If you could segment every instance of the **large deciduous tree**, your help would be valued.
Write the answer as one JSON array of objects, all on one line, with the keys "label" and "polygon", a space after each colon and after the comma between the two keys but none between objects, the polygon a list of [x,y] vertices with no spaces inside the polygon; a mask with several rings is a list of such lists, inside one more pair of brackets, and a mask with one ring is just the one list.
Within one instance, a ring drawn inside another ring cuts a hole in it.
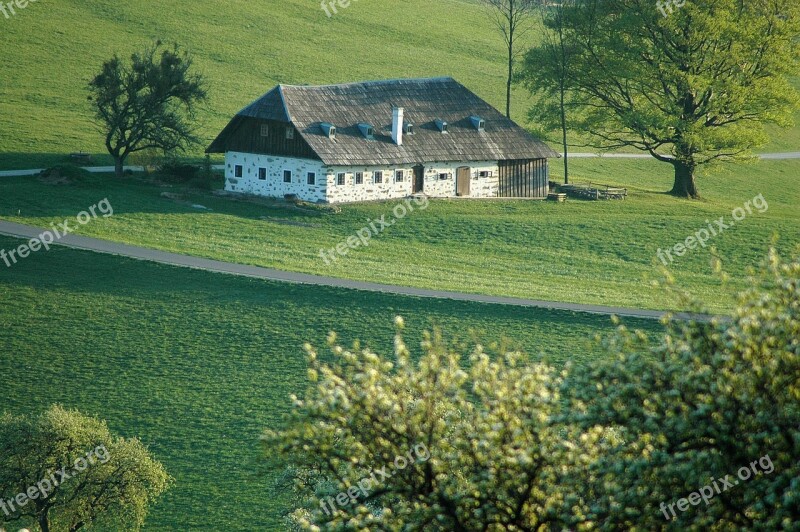
[{"label": "large deciduous tree", "polygon": [[[698,168],[712,162],[751,159],[753,149],[766,143],[765,124],[789,125],[800,100],[788,77],[797,74],[800,63],[800,5],[794,0],[698,0],[656,3],[652,0],[578,0],[565,6],[566,39],[574,53],[570,60],[568,93],[571,116],[573,126],[593,138],[589,145],[601,149],[635,147],[674,167],[673,195],[692,198],[699,197],[695,179]],[[526,84],[535,92],[551,91],[559,82],[562,64],[547,53],[547,42],[530,50],[524,65]]]},{"label": "large deciduous tree", "polygon": [[[663,341],[656,344],[622,329],[609,345],[618,356],[600,364],[576,368],[565,381],[565,395],[572,424],[581,431],[600,426],[615,430],[619,437],[587,471],[583,496],[592,502],[592,519],[614,530],[788,530],[800,522],[800,256],[787,264],[773,250],[758,276],[751,280],[753,288],[740,295],[738,309],[729,318],[716,318],[710,323],[670,323]],[[676,501],[689,497],[690,504],[683,506]]]},{"label": "large deciduous tree", "polygon": [[[526,54],[524,66],[517,75],[517,79],[529,88],[537,98],[528,115],[529,119],[537,124],[546,131],[559,131],[563,155],[564,179],[565,184],[569,183],[568,111],[569,103],[567,90],[570,82],[570,62],[573,51],[566,34],[565,8],[575,0],[563,0],[557,3],[543,2],[539,8],[542,22],[542,32],[540,45]],[[539,70],[535,66],[541,63],[547,63],[552,70],[547,73],[553,77],[543,84],[538,83]]]},{"label": "large deciduous tree", "polygon": [[534,8],[543,0],[481,0],[488,10],[497,28],[503,37],[507,53],[506,60],[507,73],[506,92],[506,116],[511,118],[511,94],[514,77],[514,66],[521,53],[520,47],[522,43],[520,42],[533,27]]},{"label": "large deciduous tree", "polygon": [[89,100],[94,102],[96,117],[105,136],[105,146],[114,159],[116,176],[122,176],[125,159],[132,153],[150,149],[158,149],[166,152],[184,149],[198,141],[191,123],[197,103],[205,100],[207,95],[202,76],[191,73],[192,59],[188,53],[180,51],[177,45],[170,49],[162,48],[162,43],[158,42],[142,51],[132,54],[128,65],[116,55],[103,64],[101,71],[89,84],[90,92]]},{"label": "large deciduous tree", "polygon": [[[560,371],[500,348],[492,355],[477,345],[466,361],[459,354],[464,346],[449,346],[437,335],[426,335],[416,362],[398,331],[395,356],[388,359],[357,345],[351,350],[340,347],[331,336],[332,356],[321,357],[309,346],[309,387],[303,398],[293,398],[292,412],[285,427],[263,437],[269,453],[290,459],[299,491],[294,523],[307,530],[625,530],[790,529],[800,517],[800,257],[785,264],[773,253],[732,316],[699,323],[669,323],[657,340],[622,328],[607,340],[607,360]],[[397,460],[423,444],[428,458],[396,469]],[[719,479],[740,479],[727,490]],[[699,505],[700,497],[701,489],[708,503]],[[745,481],[742,467],[752,472]]]},{"label": "large deciduous tree", "polygon": [[144,522],[148,507],[169,486],[170,478],[160,463],[156,461],[138,440],[112,436],[105,422],[54,405],[36,417],[0,415],[0,496],[3,500],[0,522],[28,525],[35,524],[44,532],[54,530],[71,532],[87,527],[109,530],[138,530]]}]

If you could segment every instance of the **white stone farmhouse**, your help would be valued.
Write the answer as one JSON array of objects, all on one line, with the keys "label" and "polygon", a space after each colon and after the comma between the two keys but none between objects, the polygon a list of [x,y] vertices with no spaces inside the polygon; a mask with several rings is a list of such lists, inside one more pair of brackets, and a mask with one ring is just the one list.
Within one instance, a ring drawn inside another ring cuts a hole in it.
[{"label": "white stone farmhouse", "polygon": [[559,155],[452,78],[377,81],[323,86],[299,86],[279,85],[238,113],[205,151],[225,154],[225,189],[230,191],[277,197],[295,195],[303,200],[333,203],[399,198],[421,193],[434,197],[546,197],[548,189],[548,159]]}]

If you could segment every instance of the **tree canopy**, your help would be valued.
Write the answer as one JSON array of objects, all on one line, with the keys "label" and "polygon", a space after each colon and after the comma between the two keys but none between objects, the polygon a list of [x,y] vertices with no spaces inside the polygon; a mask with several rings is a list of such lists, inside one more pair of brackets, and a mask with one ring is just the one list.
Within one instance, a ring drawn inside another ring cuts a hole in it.
[{"label": "tree canopy", "polygon": [[116,55],[103,64],[101,70],[89,84],[90,98],[94,105],[97,119],[104,134],[106,148],[114,158],[117,177],[122,175],[125,160],[132,153],[155,148],[166,152],[183,149],[198,141],[191,122],[197,104],[207,98],[203,76],[191,73],[192,59],[188,53],[180,51],[177,45],[170,49],[162,48],[162,43],[158,42],[142,51],[132,54],[128,65]]},{"label": "tree canopy", "polygon": [[[570,53],[567,97],[570,125],[589,136],[589,145],[600,149],[637,148],[674,167],[675,177],[671,194],[683,197],[698,197],[695,174],[699,167],[715,162],[751,159],[753,149],[766,143],[765,124],[789,125],[800,100],[789,78],[800,73],[800,5],[794,0],[694,0],[687,2],[640,0],[572,0],[563,5],[564,34]],[[563,64],[553,54],[547,41],[528,51],[520,77],[534,94],[551,98],[561,78]],[[552,124],[556,106],[538,104],[531,111],[533,117]]]},{"label": "tree canopy", "polygon": [[489,10],[489,14],[503,38],[507,54],[506,59],[507,74],[506,85],[506,116],[511,118],[511,94],[514,77],[514,68],[517,61],[522,54],[522,42],[534,26],[533,22],[536,6],[540,4],[542,0],[479,0]]},{"label": "tree canopy", "polygon": [[3,500],[0,523],[37,524],[43,532],[51,530],[75,531],[90,525],[99,529],[137,530],[144,522],[148,507],[168,487],[170,480],[162,465],[156,461],[138,440],[113,436],[104,422],[55,405],[37,416],[15,416],[8,414],[0,415],[0,496]]},{"label": "tree canopy", "polygon": [[[434,332],[423,337],[420,357],[413,357],[402,336],[402,321],[399,317],[394,357],[386,358],[356,344],[351,350],[337,345],[335,335],[330,335],[331,355],[321,356],[309,345],[309,386],[303,398],[292,397],[292,412],[283,428],[266,432],[264,446],[290,462],[298,494],[294,523],[307,530],[445,530],[638,529],[669,530],[742,528],[768,530],[787,528],[800,517],[800,257],[784,264],[774,252],[732,316],[691,323],[665,321],[664,333],[656,340],[622,327],[606,341],[610,358],[591,367],[552,368],[518,353],[476,345],[467,356]],[[424,444],[428,458],[397,469],[395,459]],[[361,482],[386,465],[390,474],[370,483]],[[730,489],[720,489],[721,479],[736,480]]]}]

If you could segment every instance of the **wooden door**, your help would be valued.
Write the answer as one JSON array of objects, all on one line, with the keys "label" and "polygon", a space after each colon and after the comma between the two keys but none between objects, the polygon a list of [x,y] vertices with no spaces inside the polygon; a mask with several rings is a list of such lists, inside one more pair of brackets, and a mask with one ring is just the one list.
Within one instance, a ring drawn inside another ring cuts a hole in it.
[{"label": "wooden door", "polygon": [[414,179],[412,191],[415,194],[424,192],[424,166],[418,165],[413,168],[414,172]]},{"label": "wooden door", "polygon": [[456,195],[462,197],[468,197],[470,194],[470,184],[471,172],[469,167],[461,167],[457,169],[456,178]]}]

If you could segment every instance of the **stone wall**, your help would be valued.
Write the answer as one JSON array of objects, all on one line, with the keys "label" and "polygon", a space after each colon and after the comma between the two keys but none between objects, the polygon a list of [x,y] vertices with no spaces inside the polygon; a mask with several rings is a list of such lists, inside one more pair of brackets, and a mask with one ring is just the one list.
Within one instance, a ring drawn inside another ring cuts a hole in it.
[{"label": "stone wall", "polygon": [[[315,202],[326,201],[327,179],[327,169],[321,161],[285,157],[227,152],[225,158],[225,190],[266,196],[283,198],[287,194],[295,194],[303,200]],[[308,185],[308,172],[315,172],[315,185]],[[237,165],[242,165],[242,177],[236,177],[235,170]],[[291,182],[284,182],[284,174],[287,170],[291,172]],[[260,179],[260,168],[266,169],[266,179]]]},{"label": "stone wall", "polygon": [[[413,164],[388,167],[372,166],[325,167],[321,161],[233,152],[227,152],[226,156],[225,189],[230,191],[277,197],[293,194],[306,201],[323,201],[334,203],[381,200],[406,197],[412,194],[414,178]],[[470,197],[496,197],[498,188],[498,162],[479,162],[463,163],[439,162],[425,164],[424,193],[432,197],[455,197],[457,168],[470,167]],[[315,173],[315,185],[310,185],[307,181],[309,172]],[[290,183],[284,183],[284,173],[288,169],[292,174]],[[383,172],[382,182],[376,182],[375,175],[379,171]],[[242,177],[236,177],[236,166],[242,166]],[[344,174],[344,185],[338,185],[338,174]],[[362,183],[356,184],[356,173],[362,173]],[[395,179],[398,171],[402,171],[402,180]],[[264,171],[266,179],[260,179]]]}]

